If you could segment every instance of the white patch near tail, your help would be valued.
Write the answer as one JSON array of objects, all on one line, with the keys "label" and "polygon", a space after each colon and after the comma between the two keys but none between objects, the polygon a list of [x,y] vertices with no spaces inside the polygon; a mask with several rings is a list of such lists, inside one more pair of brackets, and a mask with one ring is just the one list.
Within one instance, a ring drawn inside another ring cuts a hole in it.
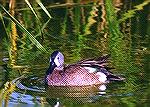
[{"label": "white patch near tail", "polygon": [[99,81],[103,82],[103,83],[107,80],[107,76],[103,73],[102,72],[98,72],[95,74],[99,76]]},{"label": "white patch near tail", "polygon": [[106,89],[106,85],[102,84],[104,85],[100,85],[99,87],[100,91],[105,91]]}]

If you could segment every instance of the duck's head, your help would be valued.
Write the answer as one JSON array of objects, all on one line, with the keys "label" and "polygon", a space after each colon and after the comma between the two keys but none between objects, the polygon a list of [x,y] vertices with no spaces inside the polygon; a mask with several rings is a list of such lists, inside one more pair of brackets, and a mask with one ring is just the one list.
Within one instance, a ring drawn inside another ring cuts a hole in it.
[{"label": "duck's head", "polygon": [[46,73],[46,75],[52,74],[53,70],[55,69],[59,70],[63,70],[64,61],[64,57],[62,53],[58,51],[55,51],[51,54],[50,59],[50,65]]}]

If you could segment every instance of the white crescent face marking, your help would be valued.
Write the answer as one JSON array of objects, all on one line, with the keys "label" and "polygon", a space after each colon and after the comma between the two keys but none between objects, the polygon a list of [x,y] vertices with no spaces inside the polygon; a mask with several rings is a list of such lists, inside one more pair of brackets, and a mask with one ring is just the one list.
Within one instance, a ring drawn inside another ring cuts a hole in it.
[{"label": "white crescent face marking", "polygon": [[55,59],[54,60],[54,61],[58,68],[60,66],[59,57],[57,55]]},{"label": "white crescent face marking", "polygon": [[54,61],[58,69],[60,69],[58,68],[62,69],[64,62],[64,58],[63,54],[59,52],[55,58]]}]

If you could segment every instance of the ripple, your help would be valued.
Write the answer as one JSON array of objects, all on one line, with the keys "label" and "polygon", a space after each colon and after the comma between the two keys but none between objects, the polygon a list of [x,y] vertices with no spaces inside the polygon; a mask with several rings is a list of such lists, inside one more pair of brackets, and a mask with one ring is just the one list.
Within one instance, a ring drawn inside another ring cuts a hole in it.
[{"label": "ripple", "polygon": [[[65,98],[65,100],[73,102],[80,103],[95,102],[102,98],[103,99],[105,99],[113,97],[120,97],[129,96],[129,94],[131,95],[130,96],[134,95],[132,93],[127,93],[123,90],[125,90],[124,84],[117,82],[110,83],[98,85],[86,86],[46,86],[44,83],[44,77],[39,77],[35,76],[31,75],[33,76],[27,76],[29,77],[22,76],[12,81],[16,84],[17,91],[16,89],[16,92],[21,93],[25,93],[25,95],[36,96],[36,98],[41,97],[46,98],[46,100],[51,101],[53,101],[54,98],[58,103],[58,99],[61,100]],[[28,100],[30,99],[26,99],[24,100]]]}]

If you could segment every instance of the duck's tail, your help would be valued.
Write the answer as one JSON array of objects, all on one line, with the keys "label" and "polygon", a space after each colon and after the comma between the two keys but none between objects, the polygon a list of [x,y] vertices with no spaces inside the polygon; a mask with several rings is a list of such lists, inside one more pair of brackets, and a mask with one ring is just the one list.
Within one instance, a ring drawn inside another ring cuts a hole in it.
[{"label": "duck's tail", "polygon": [[107,77],[107,80],[110,81],[122,81],[126,79],[122,77],[114,74],[107,69],[105,68],[99,68],[99,72],[100,72],[104,73]]},{"label": "duck's tail", "polygon": [[122,81],[126,79],[124,78],[119,76],[113,75],[115,74],[111,74],[107,75],[107,80],[110,81]]}]

